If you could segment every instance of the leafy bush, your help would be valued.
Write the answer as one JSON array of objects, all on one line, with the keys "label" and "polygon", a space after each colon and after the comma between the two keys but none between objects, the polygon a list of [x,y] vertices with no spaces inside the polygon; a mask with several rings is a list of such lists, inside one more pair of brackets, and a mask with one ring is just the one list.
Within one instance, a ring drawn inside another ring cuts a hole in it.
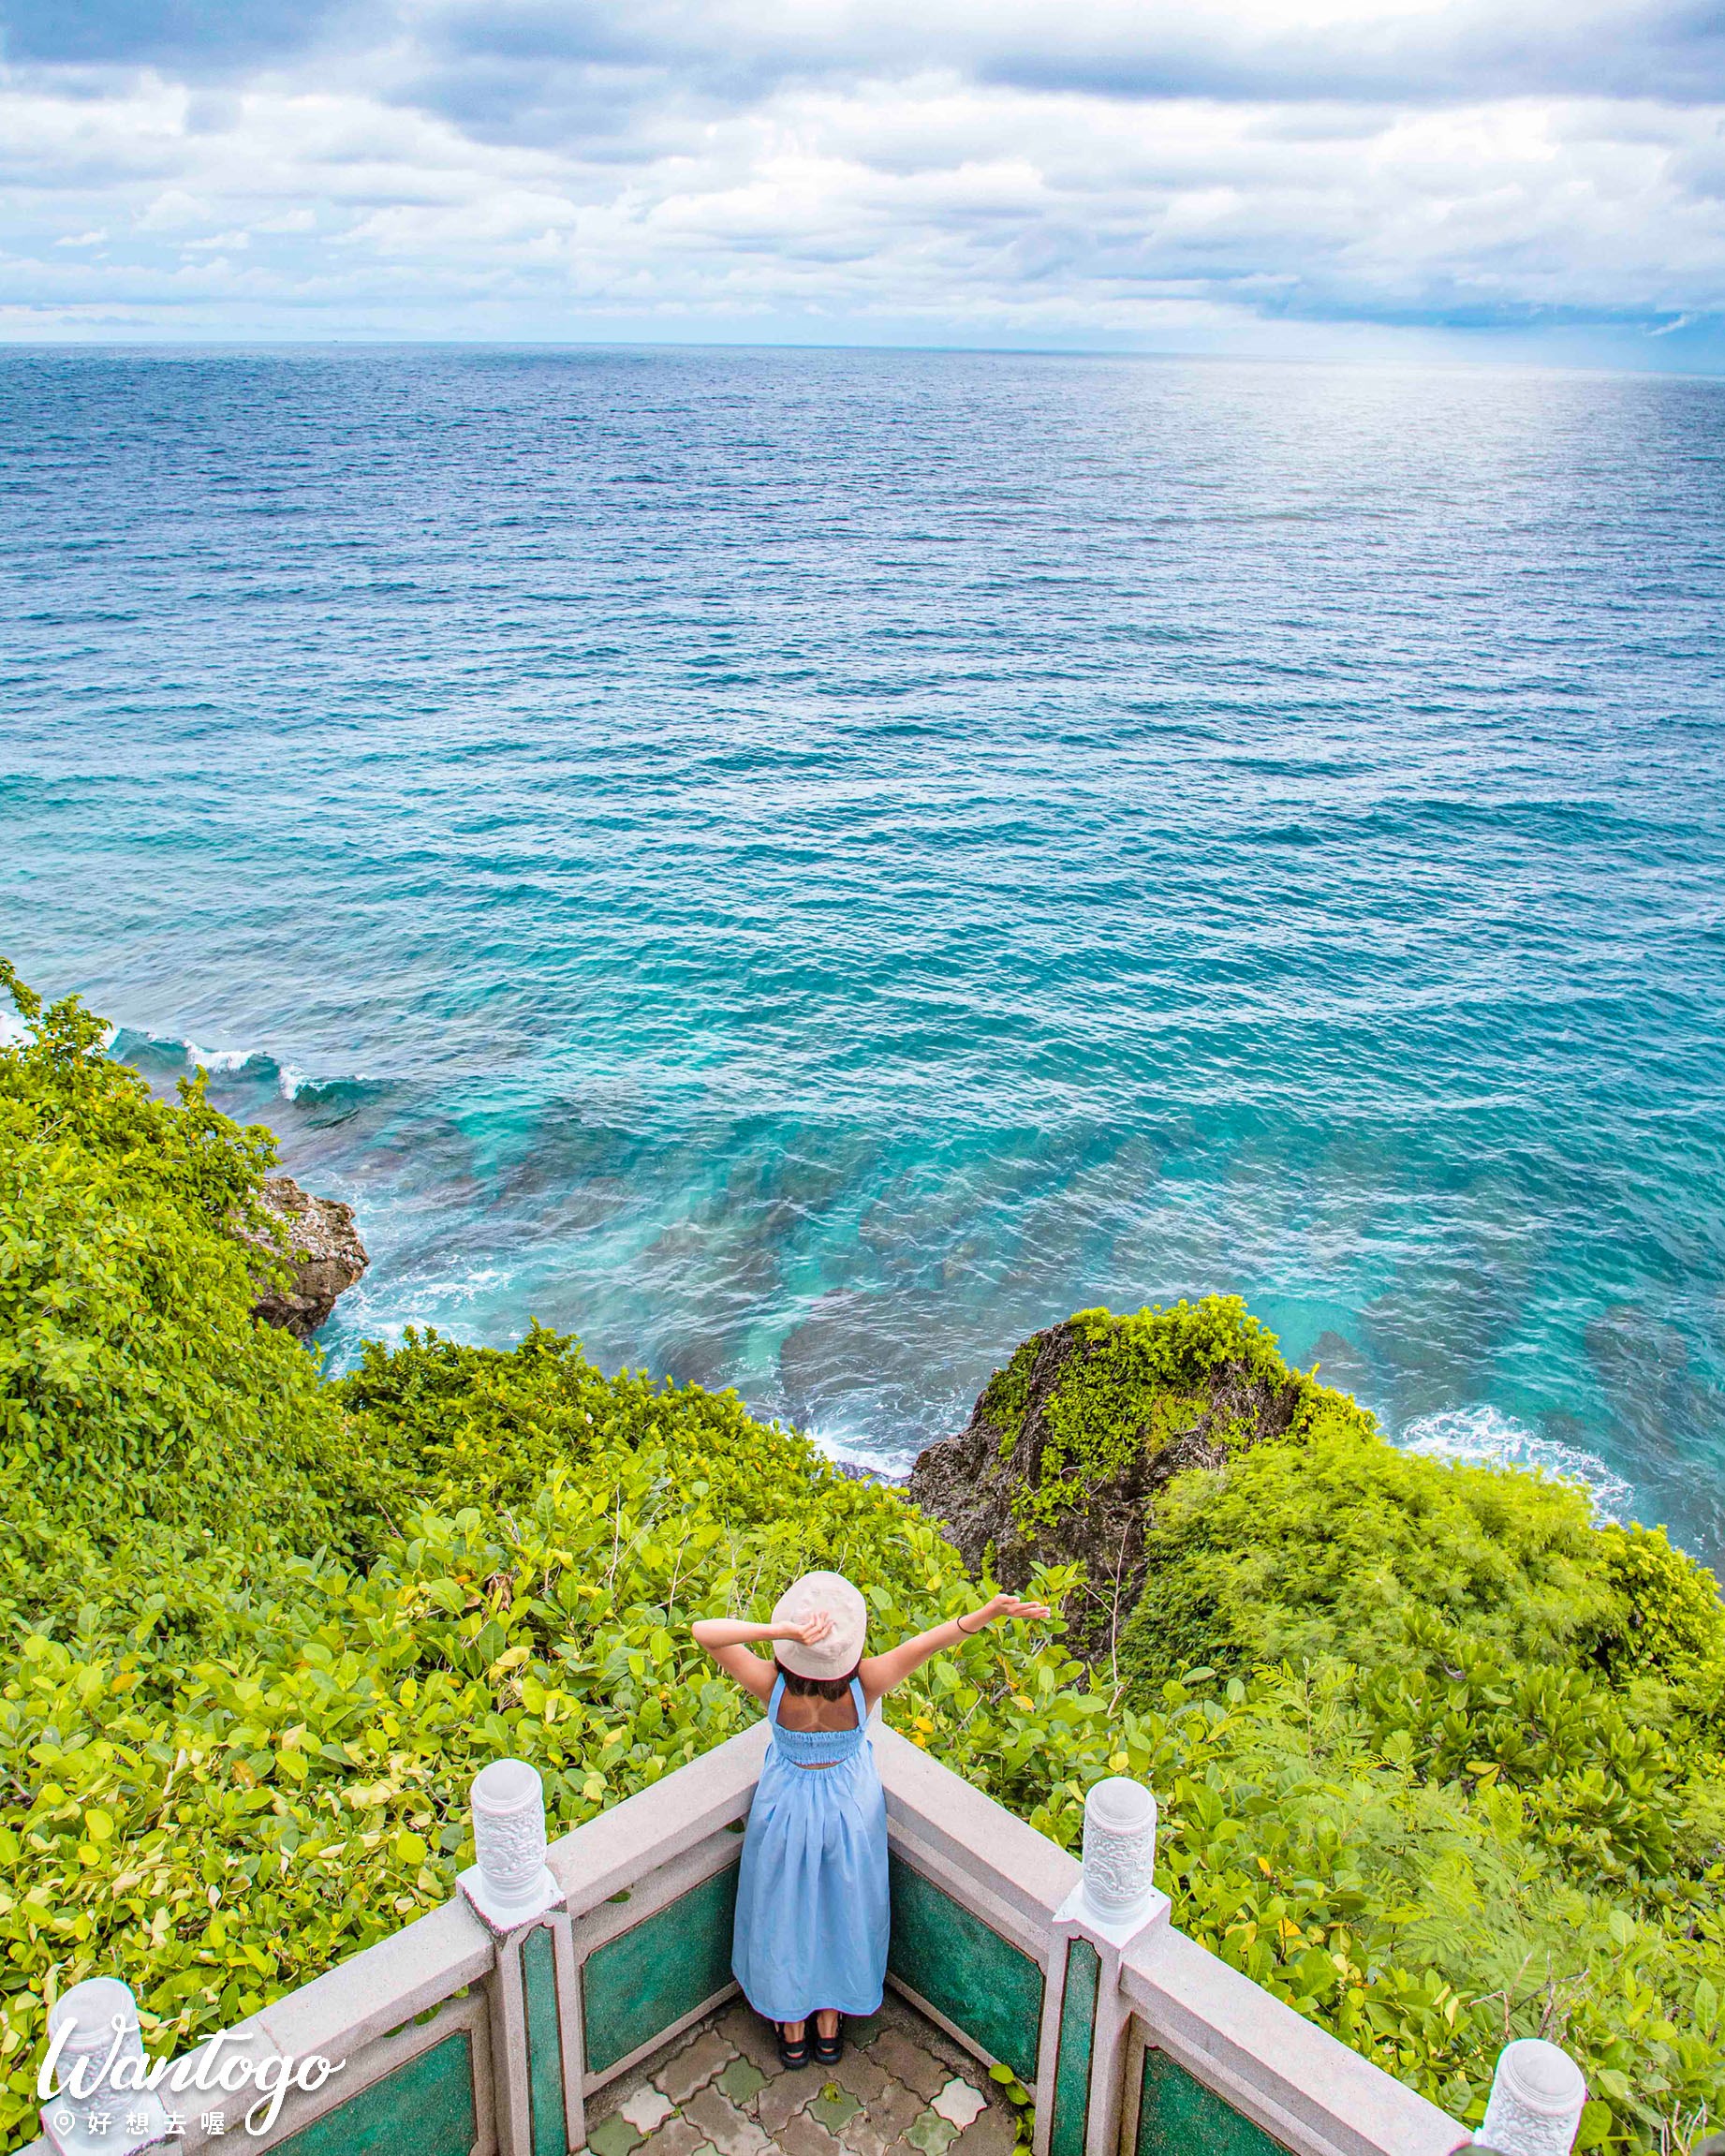
[{"label": "leafy bush", "polygon": [[1614,1620],[1600,1637],[1600,1653],[1614,1676],[1638,1673],[1676,1682],[1699,1699],[1718,1698],[1725,1671],[1725,1611],[1713,1575],[1670,1544],[1663,1529],[1631,1525],[1606,1527],[1597,1539],[1614,1594]]},{"label": "leafy bush", "polygon": [[797,1519],[737,1529],[715,1515],[665,1446],[640,1436],[579,1480],[560,1470],[509,1527],[473,1508],[412,1520],[409,1535],[363,1573],[319,1558],[282,1557],[265,1585],[239,1572],[203,1584],[221,1602],[225,1651],[189,1661],[147,1603],[124,1629],[94,1602],[66,1624],[27,1630],[0,1697],[0,1771],[23,1797],[0,1834],[0,1934],[7,1945],[4,2051],[15,2125],[24,2120],[46,2001],[84,1974],[117,1967],[137,1988],[158,2049],[234,2019],[446,1898],[471,1850],[465,1811],[468,1779],[488,1759],[523,1751],[541,1765],[553,1818],[571,1825],[736,1731],[752,1709],[687,1639],[687,1619],[750,1594],[771,1602],[788,1569],[829,1550],[871,1576],[905,1575],[907,1555],[891,1505],[859,1506],[855,1488],[812,1465],[795,1479],[804,1499]]},{"label": "leafy bush", "polygon": [[[1472,2032],[1548,2032],[1575,2050],[1596,2089],[1583,2146],[1622,2134],[1679,2142],[1718,2109],[1725,2067],[1712,2002],[1725,1975],[1725,1805],[1720,1804],[1717,1719],[1725,1674],[1725,1618],[1712,1577],[1654,1531],[1591,1525],[1583,1493],[1516,1471],[1454,1467],[1398,1453],[1369,1429],[1321,1418],[1212,1472],[1183,1475],[1163,1493],[1146,1540],[1147,1585],[1121,1642],[1127,1698],[1147,1706],[1218,1672],[1260,1728],[1187,1814],[1225,1839],[1249,1839],[1266,1884],[1244,1893],[1230,1864],[1187,1880],[1188,1903],[1213,1912],[1205,1937],[1248,1941],[1244,1967],[1261,1979],[1269,1915],[1290,1949],[1294,2002],[1466,2114],[1475,2095]],[[1377,1966],[1401,1987],[1394,2011],[1358,1979]]]},{"label": "leafy bush", "polygon": [[1369,1429],[1369,1421],[1351,1400],[1285,1365],[1273,1337],[1236,1297],[1213,1296],[1119,1316],[1101,1309],[1085,1310],[1033,1335],[990,1380],[964,1433],[919,1458],[907,1494],[941,1518],[967,1563],[995,1567],[1010,1585],[1021,1588],[1036,1562],[1078,1565],[1084,1583],[1066,1613],[1072,1645],[1089,1660],[1111,1657],[1144,1583],[1145,1524],[1156,1516],[1159,1491],[1190,1467],[1217,1468],[1233,1455],[1322,1425]]},{"label": "leafy bush", "polygon": [[254,1324],[248,1261],[227,1224],[246,1218],[272,1149],[266,1131],[243,1131],[207,1105],[199,1084],[184,1085],[177,1107],[153,1100],[140,1078],[95,1052],[105,1029],[71,998],[46,1012],[6,967],[2,975],[33,1029],[27,1042],[0,1052],[0,1427],[6,1441],[0,1485],[7,1512],[28,1512],[41,1496],[95,1523],[148,1514],[243,1533],[245,1515],[260,1508],[313,1543],[333,1531],[341,1514],[342,1418],[307,1357],[287,1336]]},{"label": "leafy bush", "polygon": [[1568,1656],[1579,1639],[1590,1647],[1611,1624],[1620,1603],[1603,1538],[1593,1529],[1583,1493],[1527,1474],[1444,1464],[1394,1450],[1369,1428],[1324,1418],[1290,1440],[1241,1454],[1221,1473],[1184,1475],[1163,1494],[1146,1535],[1146,1587],[1121,1644],[1124,1662],[1154,1678],[1203,1663],[1233,1675],[1261,1662],[1337,1653],[1372,1666],[1399,1653],[1408,1613],[1435,1616],[1462,1628],[1471,1639],[1526,1657]]},{"label": "leafy bush", "polygon": [[1000,1434],[1000,1454],[1009,1456],[1018,1443],[1028,1407],[1039,1342],[1057,1336],[1068,1352],[1041,1403],[1034,1479],[1025,1479],[1013,1502],[1025,1527],[1045,1527],[1084,1501],[1087,1490],[1126,1479],[1142,1455],[1159,1453],[1175,1438],[1200,1426],[1210,1445],[1247,1444],[1291,1421],[1309,1384],[1283,1364],[1275,1339],[1235,1297],[1211,1297],[1120,1316],[1099,1308],[1078,1313],[1063,1326],[1025,1343],[983,1392],[982,1410]]}]

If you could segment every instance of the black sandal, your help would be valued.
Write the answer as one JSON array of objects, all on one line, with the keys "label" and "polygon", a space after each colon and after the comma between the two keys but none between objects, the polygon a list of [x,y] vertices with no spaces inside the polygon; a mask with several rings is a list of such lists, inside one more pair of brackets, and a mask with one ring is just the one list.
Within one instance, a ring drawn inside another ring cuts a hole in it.
[{"label": "black sandal", "polygon": [[792,2071],[804,2067],[809,2063],[810,2053],[805,2023],[804,2036],[794,2041],[788,2039],[784,2024],[775,2024],[778,2056],[781,2065]]},{"label": "black sandal", "polygon": [[833,2066],[839,2062],[843,2054],[843,2020],[841,2016],[836,2030],[831,2037],[822,2036],[817,2029],[813,2043],[813,2056],[815,2062],[823,2066]]}]

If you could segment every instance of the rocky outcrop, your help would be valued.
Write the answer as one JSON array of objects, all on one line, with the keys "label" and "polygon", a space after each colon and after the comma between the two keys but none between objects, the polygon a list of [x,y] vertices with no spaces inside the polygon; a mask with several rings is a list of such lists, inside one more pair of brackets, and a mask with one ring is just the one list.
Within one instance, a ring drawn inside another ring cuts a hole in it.
[{"label": "rocky outcrop", "polygon": [[1006,1587],[1023,1591],[1036,1563],[1084,1565],[1086,1582],[1083,1596],[1068,1607],[1072,1645],[1085,1655],[1107,1654],[1135,1607],[1145,1578],[1145,1531],[1157,1493],[1186,1469],[1222,1467],[1233,1449],[1288,1430],[1305,1394],[1305,1381],[1280,1365],[1268,1369],[1261,1355],[1220,1362],[1195,1375],[1195,1384],[1137,1390],[1105,1447],[1106,1466],[1050,1444],[1050,1403],[1068,1387],[1084,1388],[1097,1361],[1096,1386],[1113,1404],[1123,1397],[1116,1373],[1101,1374],[1113,1343],[1088,1314],[1034,1335],[978,1398],[966,1429],[921,1453],[906,1491],[912,1501],[939,1518],[971,1571],[982,1569],[992,1546],[994,1573]]},{"label": "rocky outcrop", "polygon": [[338,1297],[362,1276],[370,1261],[355,1227],[351,1206],[308,1193],[289,1175],[266,1176],[261,1192],[262,1210],[284,1233],[288,1248],[285,1253],[255,1233],[244,1238],[290,1269],[286,1283],[262,1288],[252,1312],[258,1321],[288,1330],[304,1340],[328,1320]]}]

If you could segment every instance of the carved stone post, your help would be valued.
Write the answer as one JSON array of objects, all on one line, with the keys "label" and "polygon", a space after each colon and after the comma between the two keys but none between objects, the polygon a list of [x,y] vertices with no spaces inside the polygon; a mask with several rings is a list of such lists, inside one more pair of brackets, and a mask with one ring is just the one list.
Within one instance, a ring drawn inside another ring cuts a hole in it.
[{"label": "carved stone post", "polygon": [[59,2092],[42,2107],[41,2123],[49,2145],[62,2156],[132,2156],[167,2140],[168,2115],[159,2096],[143,2088],[145,2056],[134,1995],[127,1986],[114,1978],[93,1978],[70,1987],[49,2012],[48,2028],[51,2048],[58,2042],[56,2080]]},{"label": "carved stone post", "polygon": [[492,1762],[473,1780],[470,1796],[477,1862],[458,1877],[459,1891],[496,1941],[496,1962],[489,1988],[499,2156],[530,2156],[532,2134],[528,2030],[523,1948],[527,1932],[563,1901],[562,1891],[546,1862],[547,1839],[542,1779],[524,1760],[508,1759]]},{"label": "carved stone post", "polygon": [[459,1889],[488,1927],[500,1939],[536,1920],[561,1899],[561,1892],[546,1863],[547,1839],[542,1782],[538,1772],[527,1762],[508,1758],[489,1764],[470,1785],[477,1864],[460,1875]]},{"label": "carved stone post", "polygon": [[1154,1887],[1157,1804],[1149,1788],[1126,1777],[1111,1777],[1095,1783],[1086,1795],[1081,1878],[1055,1917],[1039,2062],[1035,2156],[1113,2156],[1118,2140],[1128,2012],[1119,1986],[1120,1951],[1145,1928],[1168,1917],[1169,1900]]},{"label": "carved stone post", "polygon": [[1577,2064],[1558,2046],[1540,2039],[1524,2039],[1509,2044],[1499,2055],[1485,2118],[1476,2140],[1503,2156],[1569,2156],[1586,2098],[1585,2080]]},{"label": "carved stone post", "polygon": [[1085,1799],[1082,1876],[1084,1903],[1094,1920],[1112,1930],[1126,1926],[1135,1932],[1149,1918],[1155,1897],[1154,1877],[1157,1807],[1153,1794],[1143,1783],[1117,1775],[1094,1783]]}]

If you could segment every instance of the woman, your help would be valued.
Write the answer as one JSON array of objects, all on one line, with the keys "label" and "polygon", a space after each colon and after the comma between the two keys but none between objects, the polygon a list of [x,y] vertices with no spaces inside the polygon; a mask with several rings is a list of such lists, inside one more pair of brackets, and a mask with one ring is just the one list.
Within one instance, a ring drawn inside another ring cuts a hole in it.
[{"label": "woman", "polygon": [[[732,1971],[754,2009],[779,2026],[779,2057],[792,2069],[808,2063],[807,2021],[815,2019],[814,2060],[834,2064],[842,2055],[841,2016],[870,2016],[880,2004],[890,1930],[885,1804],[865,1727],[876,1703],[936,1654],[1001,1617],[1044,1618],[1047,1607],[1000,1593],[980,1610],[921,1633],[884,1654],[863,1658],[867,1609],[860,1590],[834,1572],[804,1574],[782,1597],[767,1624],[705,1618],[693,1624],[693,1637],[723,1669],[766,1706],[773,1735],[748,1820],[742,1856],[733,1941]],[[752,1651],[756,1642],[776,1647],[771,1661]]]}]

